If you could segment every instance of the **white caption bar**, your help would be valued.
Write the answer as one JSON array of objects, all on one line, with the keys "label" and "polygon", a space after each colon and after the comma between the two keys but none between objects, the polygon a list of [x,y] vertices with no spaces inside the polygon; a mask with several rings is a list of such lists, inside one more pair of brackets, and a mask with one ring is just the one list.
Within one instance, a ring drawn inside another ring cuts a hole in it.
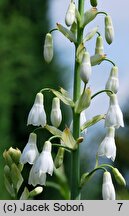
[{"label": "white caption bar", "polygon": [[67,201],[57,200],[50,200],[52,201],[44,200],[31,200],[23,201],[25,200],[20,201],[10,200],[6,200],[4,201],[0,201],[0,212],[2,216],[7,215],[7,216],[18,215],[23,216],[21,215],[28,216],[35,215],[40,216],[44,215],[47,216],[55,216],[53,215],[60,216],[71,216],[71,214],[75,216],[80,216],[78,215],[85,216],[128,216],[129,214],[129,201],[90,201],[82,200],[78,201],[73,201],[65,200]]}]

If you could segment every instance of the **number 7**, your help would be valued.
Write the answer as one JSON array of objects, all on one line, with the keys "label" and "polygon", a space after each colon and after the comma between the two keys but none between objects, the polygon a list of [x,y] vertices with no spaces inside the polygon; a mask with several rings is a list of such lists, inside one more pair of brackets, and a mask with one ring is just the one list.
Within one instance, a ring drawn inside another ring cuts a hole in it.
[{"label": "number 7", "polygon": [[118,211],[120,211],[123,204],[124,203],[116,203],[120,206],[119,207]]}]

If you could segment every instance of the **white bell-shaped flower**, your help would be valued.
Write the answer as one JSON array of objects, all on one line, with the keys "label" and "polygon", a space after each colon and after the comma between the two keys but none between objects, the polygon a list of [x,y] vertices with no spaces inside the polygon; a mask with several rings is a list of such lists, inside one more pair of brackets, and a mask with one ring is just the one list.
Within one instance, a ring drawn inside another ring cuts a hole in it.
[{"label": "white bell-shaped flower", "polygon": [[36,143],[37,139],[37,135],[34,133],[30,133],[29,139],[28,142],[23,150],[23,151],[20,158],[20,163],[24,164],[28,162],[29,164],[33,164],[38,156],[39,156],[39,154]]},{"label": "white bell-shaped flower", "polygon": [[34,104],[33,105],[30,111],[28,116],[27,125],[30,125],[31,124],[35,126],[40,126],[40,124],[43,128],[46,124],[46,114],[44,109],[43,100],[43,94],[41,93],[37,93]]},{"label": "white bell-shaped flower", "polygon": [[54,99],[53,97],[52,106],[51,115],[51,119],[52,125],[58,128],[60,126],[62,119],[62,115],[60,107],[60,99],[56,97]]},{"label": "white bell-shaped flower", "polygon": [[124,127],[123,115],[118,103],[117,96],[115,94],[111,94],[113,95],[110,95],[110,105],[108,111],[106,115],[105,122],[105,127],[113,127],[117,128],[121,127],[119,126]]},{"label": "white bell-shaped flower", "polygon": [[65,18],[65,22],[67,26],[70,26],[74,23],[75,19],[75,3],[71,1],[68,7]]},{"label": "white bell-shaped flower", "polygon": [[105,172],[104,173],[103,177],[102,192],[103,200],[115,200],[115,191],[114,186],[112,182],[111,174],[107,171]]},{"label": "white bell-shaped flower", "polygon": [[103,141],[101,143],[98,150],[98,156],[106,156],[107,158],[111,158],[112,161],[114,161],[116,156],[116,148],[114,136],[115,136],[115,128],[113,127],[109,127],[108,129],[107,127],[107,132],[105,137]]},{"label": "white bell-shaped flower", "polygon": [[45,185],[46,179],[46,173],[50,174],[51,176],[53,173],[54,165],[51,153],[51,142],[47,141],[46,141],[44,145],[43,149],[41,153],[37,159],[32,167],[30,172],[29,179],[28,183],[33,185],[34,186],[38,184],[43,185]]},{"label": "white bell-shaped flower", "polygon": [[106,84],[105,89],[108,89],[112,91],[116,94],[118,91],[119,86],[118,73],[118,67],[117,66],[113,66],[111,70],[110,75],[108,79]]}]

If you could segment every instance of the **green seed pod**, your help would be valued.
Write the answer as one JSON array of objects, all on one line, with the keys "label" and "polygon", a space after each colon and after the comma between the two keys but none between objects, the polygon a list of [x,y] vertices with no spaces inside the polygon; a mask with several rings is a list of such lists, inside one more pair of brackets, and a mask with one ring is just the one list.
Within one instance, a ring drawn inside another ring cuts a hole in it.
[{"label": "green seed pod", "polygon": [[114,29],[112,21],[111,16],[107,15],[106,17],[105,15],[105,38],[108,44],[111,44],[114,38]]},{"label": "green seed pod", "polygon": [[84,52],[82,62],[80,66],[80,76],[82,80],[85,84],[88,83],[91,73],[92,69],[91,68],[90,56],[88,52],[86,52],[88,51]]},{"label": "green seed pod", "polygon": [[49,33],[47,33],[45,38],[44,49],[44,58],[47,63],[50,63],[52,61],[53,55],[53,39],[51,34]]},{"label": "green seed pod", "polygon": [[[118,91],[119,86],[118,73],[118,67],[117,66],[113,66],[111,70],[110,75],[108,79],[106,84],[105,89],[108,89],[112,91],[116,94]],[[108,95],[111,93],[107,93]]]},{"label": "green seed pod", "polygon": [[75,20],[75,3],[74,2],[70,2],[69,7],[68,5],[68,10],[67,10],[65,18],[65,22],[67,26],[71,26]]},{"label": "green seed pod", "polygon": [[126,182],[124,178],[117,168],[113,168],[112,170],[115,178],[118,183],[119,184],[123,186],[126,186]]},{"label": "green seed pod", "polygon": [[78,100],[76,101],[75,106],[75,113],[79,113],[78,114],[82,112],[84,110],[90,106],[91,98],[91,92],[90,88],[86,88],[88,89],[85,89]]},{"label": "green seed pod", "polygon": [[103,55],[104,53],[103,40],[102,36],[98,36],[96,40],[95,54],[98,54]]},{"label": "green seed pod", "polygon": [[85,27],[90,21],[91,23],[92,19],[93,21],[96,16],[98,11],[97,10],[94,6],[93,8],[92,8],[89,10],[85,12],[84,16],[83,27]]},{"label": "green seed pod", "polygon": [[64,157],[65,149],[60,147],[58,150],[57,154],[54,161],[55,167],[58,168],[63,164]]},{"label": "green seed pod", "polygon": [[96,1],[98,0],[90,0],[90,2],[91,6],[96,7],[97,7],[98,2]]}]

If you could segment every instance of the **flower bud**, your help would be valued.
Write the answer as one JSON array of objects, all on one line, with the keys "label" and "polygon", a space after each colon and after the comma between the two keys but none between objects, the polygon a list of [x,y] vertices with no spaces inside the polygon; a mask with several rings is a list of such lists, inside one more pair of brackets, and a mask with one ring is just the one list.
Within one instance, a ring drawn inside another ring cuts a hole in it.
[{"label": "flower bud", "polygon": [[114,38],[114,28],[112,22],[111,16],[107,15],[106,17],[105,15],[105,38],[108,44],[111,44]]},{"label": "flower bud", "polygon": [[19,163],[20,155],[21,157],[21,152],[18,148],[14,149],[15,148],[10,147],[8,151],[9,154],[13,161],[17,164]]},{"label": "flower bud", "polygon": [[88,88],[84,90],[80,97],[76,102],[75,105],[75,113],[80,113],[84,110],[90,106],[91,98],[91,92],[90,88]]},{"label": "flower bud", "polygon": [[88,83],[91,73],[91,69],[92,71],[91,67],[90,56],[88,52],[85,52],[83,55],[82,64],[81,62],[80,69],[80,76],[82,80],[84,83]]},{"label": "flower bud", "polygon": [[92,19],[93,21],[96,16],[98,11],[97,10],[94,6],[93,8],[92,8],[89,10],[85,12],[84,16],[83,27],[85,27],[90,21],[91,23]]},{"label": "flower bud", "polygon": [[9,156],[9,152],[5,150],[3,153],[3,156],[7,165],[10,167],[11,167],[11,166],[13,162],[13,161],[10,155]]},{"label": "flower bud", "polygon": [[75,20],[75,3],[71,1],[68,7],[68,10],[67,10],[65,18],[65,22],[67,26],[71,26]]},{"label": "flower bud", "polygon": [[[110,75],[106,84],[105,89],[108,89],[112,91],[116,94],[118,91],[119,86],[118,73],[118,67],[114,66],[113,67],[111,70]],[[109,94],[108,92],[107,94]]]},{"label": "flower bud", "polygon": [[94,7],[97,7],[97,3],[98,4],[97,0],[90,0],[90,4]]},{"label": "flower bud", "polygon": [[55,97],[54,99],[53,97],[52,106],[51,115],[51,119],[52,125],[58,128],[61,123],[62,119],[62,115],[60,107],[60,102],[59,98]]},{"label": "flower bud", "polygon": [[41,192],[42,194],[43,189],[44,188],[40,186],[38,187],[37,187],[29,193],[29,197],[33,197],[39,195]]},{"label": "flower bud", "polygon": [[117,182],[121,185],[126,186],[126,182],[124,178],[117,168],[113,168],[112,170],[115,178]]},{"label": "flower bud", "polygon": [[103,44],[103,40],[102,36],[98,36],[96,40],[96,44],[95,53],[96,54],[104,55],[104,49]]},{"label": "flower bud", "polygon": [[52,35],[49,33],[47,33],[45,38],[44,49],[44,58],[47,63],[50,63],[53,57],[53,42]]}]

